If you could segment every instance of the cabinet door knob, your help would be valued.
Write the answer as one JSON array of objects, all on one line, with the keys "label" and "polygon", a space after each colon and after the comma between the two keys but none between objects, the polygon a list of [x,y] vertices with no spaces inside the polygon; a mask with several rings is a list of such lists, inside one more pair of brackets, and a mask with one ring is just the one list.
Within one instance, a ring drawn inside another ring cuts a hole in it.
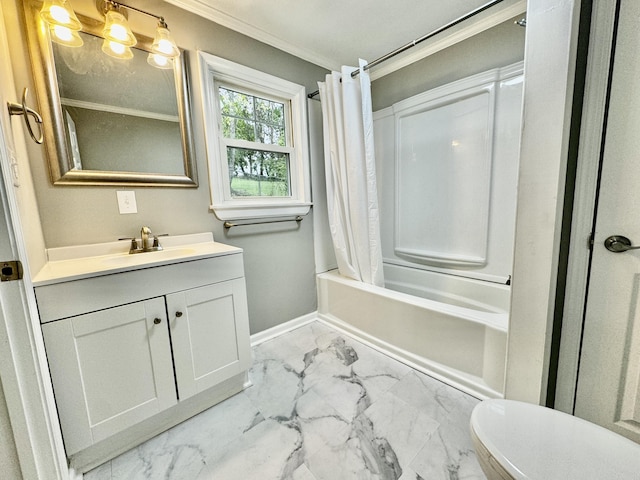
[{"label": "cabinet door knob", "polygon": [[175,314],[175,316],[179,318],[180,317],[184,314],[180,311],[177,311]]},{"label": "cabinet door knob", "polygon": [[161,319],[159,318],[154,318],[154,320],[153,321],[155,325],[156,323],[156,325],[161,323]]}]

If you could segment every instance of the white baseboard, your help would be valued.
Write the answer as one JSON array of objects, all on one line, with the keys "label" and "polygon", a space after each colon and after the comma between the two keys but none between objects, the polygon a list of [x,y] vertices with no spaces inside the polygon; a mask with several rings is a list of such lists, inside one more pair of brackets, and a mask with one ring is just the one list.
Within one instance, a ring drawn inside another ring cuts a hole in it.
[{"label": "white baseboard", "polygon": [[312,322],[318,319],[318,315],[317,312],[312,312],[302,316],[257,333],[250,336],[251,346],[253,347],[274,338]]}]

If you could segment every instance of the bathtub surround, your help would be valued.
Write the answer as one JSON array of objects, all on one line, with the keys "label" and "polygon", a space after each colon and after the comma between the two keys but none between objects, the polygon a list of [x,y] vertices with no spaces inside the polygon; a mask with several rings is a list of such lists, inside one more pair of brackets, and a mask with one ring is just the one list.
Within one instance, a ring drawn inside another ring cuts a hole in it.
[{"label": "bathtub surround", "polygon": [[383,355],[351,338],[340,334],[319,322],[315,322],[253,347],[254,364],[250,374],[253,386],[228,400],[86,474],[85,480],[202,479],[259,479],[326,480],[375,479],[379,480],[460,479],[479,480],[484,479],[474,453],[468,426],[471,412],[477,400]]},{"label": "bathtub surround", "polygon": [[317,82],[322,102],[326,192],[330,231],[339,271],[344,276],[373,285],[384,286],[380,236],[372,112],[369,74],[364,70],[365,61],[361,60],[358,78],[353,78],[352,73],[359,70],[353,67],[343,66],[341,72],[333,72],[327,75],[325,82]]},{"label": "bathtub surround", "polygon": [[420,269],[505,284],[511,275],[519,158],[523,74],[520,62],[465,77],[398,102],[391,107],[374,113],[374,122],[379,181],[383,263],[403,267],[411,276],[411,269]]}]

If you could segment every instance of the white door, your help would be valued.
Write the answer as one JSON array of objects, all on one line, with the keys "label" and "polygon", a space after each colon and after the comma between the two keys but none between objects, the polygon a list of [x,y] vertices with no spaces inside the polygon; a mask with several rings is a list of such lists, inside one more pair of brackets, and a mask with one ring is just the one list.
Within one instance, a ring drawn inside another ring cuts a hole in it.
[{"label": "white door", "polygon": [[[606,128],[601,181],[597,209],[591,270],[575,404],[576,415],[615,431],[640,443],[640,249],[615,253],[608,250],[604,243],[607,238],[615,235],[627,237],[636,245],[640,245],[640,92],[640,29],[637,22],[640,17],[640,3],[636,0],[622,0],[613,69],[610,103]],[[613,248],[622,249],[622,242],[614,242]]]},{"label": "white door", "polygon": [[248,325],[248,317],[244,279],[242,278],[218,283],[167,295],[167,308],[169,317],[179,399],[183,400],[214,386],[227,379],[248,369],[251,361]]},{"label": "white door", "polygon": [[[18,361],[14,359],[10,348],[12,323],[16,322],[23,325],[27,324],[27,309],[23,301],[24,287],[20,280],[10,282],[0,282],[0,341],[3,345],[0,349],[0,379],[2,386],[0,390],[0,464],[6,466],[8,478],[18,478],[22,475],[13,430],[18,426],[11,423],[18,423],[18,418],[10,419],[10,413],[22,410],[20,395],[18,391],[19,385],[19,380],[16,375]],[[3,185],[3,173],[0,168],[0,263],[9,260],[17,260],[18,256],[12,236],[13,230],[8,213],[8,206]],[[37,466],[33,463],[22,467],[33,474],[37,471]],[[0,145],[0,162],[4,162],[5,150],[4,145]],[[14,404],[12,409],[7,407],[7,402],[11,408],[12,399]],[[4,99],[0,94],[0,100]]]}]

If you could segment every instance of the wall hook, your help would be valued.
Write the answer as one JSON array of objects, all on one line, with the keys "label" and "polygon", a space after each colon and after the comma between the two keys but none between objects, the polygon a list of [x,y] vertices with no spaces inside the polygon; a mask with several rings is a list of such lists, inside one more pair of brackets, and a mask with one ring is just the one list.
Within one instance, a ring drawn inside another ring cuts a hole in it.
[{"label": "wall hook", "polygon": [[[25,87],[22,97],[22,104],[19,104],[11,102],[7,102],[10,115],[23,115],[27,128],[32,139],[38,144],[43,144],[43,139],[42,126],[43,120],[39,113],[32,109],[26,106],[26,102],[28,93],[28,88]],[[35,121],[38,126],[39,134],[38,138],[35,135],[28,117],[29,115],[33,116]]]}]

